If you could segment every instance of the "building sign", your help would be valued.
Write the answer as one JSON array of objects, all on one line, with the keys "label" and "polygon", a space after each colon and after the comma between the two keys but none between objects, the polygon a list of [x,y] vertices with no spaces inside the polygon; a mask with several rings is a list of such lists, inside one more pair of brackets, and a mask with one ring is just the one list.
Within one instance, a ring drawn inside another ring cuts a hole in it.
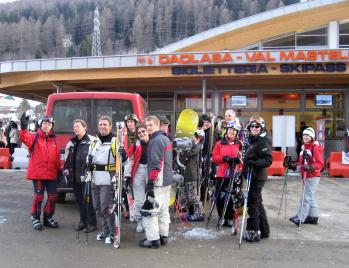
[{"label": "building sign", "polygon": [[162,54],[158,55],[154,55],[155,59],[154,61],[155,65],[201,65],[224,64],[238,64],[261,63],[293,63],[300,62],[298,63],[315,62],[345,62],[349,61],[349,50],[343,49],[337,50],[300,50],[278,51],[243,51],[221,52],[199,53]]},{"label": "building sign", "polygon": [[235,64],[231,65],[207,66],[172,66],[172,75],[201,75],[244,74],[254,74],[281,73],[295,73],[309,73],[307,72],[315,73],[329,73],[346,72],[347,68],[346,63],[286,63],[283,64],[270,66],[265,64],[249,64],[239,65]]}]

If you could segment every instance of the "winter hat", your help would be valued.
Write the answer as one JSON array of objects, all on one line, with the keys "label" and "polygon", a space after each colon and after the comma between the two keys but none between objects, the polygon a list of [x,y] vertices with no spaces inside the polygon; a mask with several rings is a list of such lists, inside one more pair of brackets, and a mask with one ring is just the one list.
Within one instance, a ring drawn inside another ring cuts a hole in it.
[{"label": "winter hat", "polygon": [[204,113],[201,117],[202,120],[205,121],[211,121],[212,119],[209,115],[205,114]]},{"label": "winter hat", "polygon": [[159,120],[160,120],[160,124],[168,124],[169,126],[170,122],[167,118],[166,116],[158,116]]},{"label": "winter hat", "polygon": [[311,127],[306,128],[303,132],[302,135],[309,135],[314,141],[315,139],[315,132],[313,128]]},{"label": "winter hat", "polygon": [[128,114],[130,115],[126,115],[124,119],[125,122],[129,121],[127,120],[132,120],[137,124],[139,121],[138,117],[134,114]]}]

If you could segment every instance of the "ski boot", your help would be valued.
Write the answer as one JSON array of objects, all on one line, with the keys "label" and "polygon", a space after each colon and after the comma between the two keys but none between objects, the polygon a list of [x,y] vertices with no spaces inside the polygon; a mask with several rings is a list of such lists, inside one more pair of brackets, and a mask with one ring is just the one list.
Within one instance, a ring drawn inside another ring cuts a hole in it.
[{"label": "ski boot", "polygon": [[139,244],[140,247],[149,248],[156,249],[160,247],[160,242],[161,244],[160,240],[155,240],[151,241],[146,239],[144,239],[140,241]]},{"label": "ski boot", "polygon": [[192,222],[199,221],[203,221],[205,220],[204,217],[196,214],[187,214],[186,217],[188,221]]},{"label": "ski boot", "polygon": [[99,241],[105,240],[105,238],[109,235],[105,234],[107,233],[101,232],[96,236],[96,240]]},{"label": "ski boot", "polygon": [[92,225],[88,224],[86,227],[86,228],[83,229],[83,232],[88,233],[93,232],[97,230],[97,226],[96,225]]},{"label": "ski boot", "polygon": [[160,234],[160,240],[161,246],[166,246],[168,243],[168,237],[166,236],[161,236]]},{"label": "ski boot", "polygon": [[43,226],[40,221],[40,219],[33,216],[31,216],[32,223],[33,227],[34,230],[41,231],[43,230]]},{"label": "ski boot", "polygon": [[318,217],[307,216],[304,222],[304,224],[312,224],[317,225],[318,221]]},{"label": "ski boot", "polygon": [[243,239],[249,242],[259,242],[261,238],[261,236],[260,231],[250,230],[246,230],[246,231],[243,236]]},{"label": "ski boot", "polygon": [[300,221],[298,217],[299,216],[296,216],[289,218],[289,222],[290,221],[294,223],[298,226],[300,225]]},{"label": "ski boot", "polygon": [[114,233],[113,235],[112,233],[108,235],[105,239],[104,243],[107,244],[113,244],[114,242]]},{"label": "ski boot", "polygon": [[87,225],[85,223],[81,222],[73,229],[76,231],[81,231],[87,227]]},{"label": "ski boot", "polygon": [[58,228],[59,227],[58,222],[57,222],[51,217],[44,217],[43,225],[46,227],[54,228]]}]

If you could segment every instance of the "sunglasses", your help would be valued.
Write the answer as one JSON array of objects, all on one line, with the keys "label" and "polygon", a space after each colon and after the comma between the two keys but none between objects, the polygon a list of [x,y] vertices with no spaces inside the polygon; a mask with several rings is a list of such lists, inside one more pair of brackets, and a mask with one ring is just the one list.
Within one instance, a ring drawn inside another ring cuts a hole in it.
[{"label": "sunglasses", "polygon": [[138,134],[139,135],[147,132],[145,131],[147,130],[142,130],[137,132]]},{"label": "sunglasses", "polygon": [[250,128],[260,128],[260,126],[258,125],[251,125]]}]

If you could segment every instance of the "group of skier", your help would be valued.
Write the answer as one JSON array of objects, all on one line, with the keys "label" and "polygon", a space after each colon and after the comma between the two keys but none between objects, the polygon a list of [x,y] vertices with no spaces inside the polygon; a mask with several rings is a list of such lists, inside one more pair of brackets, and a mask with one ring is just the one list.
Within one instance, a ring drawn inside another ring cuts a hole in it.
[{"label": "group of skier", "polygon": [[[141,123],[135,114],[125,116],[125,129],[116,135],[112,130],[112,119],[107,116],[100,117],[98,123],[98,135],[94,137],[88,134],[86,121],[79,119],[73,120],[74,135],[66,146],[64,166],[61,170],[59,152],[53,128],[55,120],[50,116],[45,115],[38,121],[39,129],[33,133],[28,130],[29,117],[24,113],[21,118],[20,140],[28,147],[30,155],[27,178],[32,180],[34,188],[31,217],[34,230],[41,231],[44,227],[58,228],[58,223],[53,219],[56,199],[57,177],[65,178],[72,183],[80,214],[80,218],[75,230],[89,233],[97,230],[97,218],[100,222],[101,230],[95,238],[111,245],[118,234],[115,230],[115,214],[111,209],[115,202],[123,202],[124,217],[136,222],[136,232],[145,232],[145,239],[140,241],[139,246],[149,248],[158,248],[167,244],[170,220],[169,210],[171,187],[173,183],[173,147],[167,131],[170,122],[164,117],[149,116],[145,120],[145,124]],[[217,206],[220,226],[235,227],[240,208],[244,203],[248,208],[248,216],[246,230],[241,237],[246,241],[257,242],[262,238],[269,238],[270,230],[262,199],[262,191],[267,179],[267,169],[272,163],[272,146],[263,117],[251,117],[246,127],[242,127],[234,111],[230,109],[225,112],[225,118],[215,125],[213,118],[205,114],[201,118],[201,122],[191,138],[192,142],[187,151],[184,175],[184,195],[180,201],[184,209],[186,219],[193,221],[205,220],[205,206],[201,203],[207,200],[205,188],[212,186],[211,202]],[[322,148],[315,140],[315,131],[309,126],[302,132],[303,144],[298,163],[288,163],[288,168],[300,168],[304,186],[304,193],[298,213],[289,220],[297,224],[317,224],[319,215],[315,194],[323,164]],[[122,196],[115,200],[115,185],[121,179],[124,185]],[[41,207],[46,189],[48,197],[41,222]],[[247,191],[243,192],[243,181],[248,186]]]}]

